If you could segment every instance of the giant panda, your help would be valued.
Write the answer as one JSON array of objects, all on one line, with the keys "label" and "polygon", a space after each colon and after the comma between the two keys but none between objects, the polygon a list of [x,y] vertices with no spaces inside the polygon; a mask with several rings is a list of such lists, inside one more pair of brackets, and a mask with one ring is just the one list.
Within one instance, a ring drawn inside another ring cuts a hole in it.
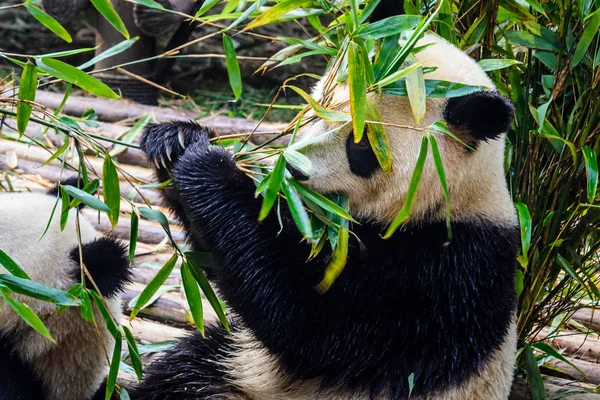
[{"label": "giant panda", "polygon": [[[381,236],[403,205],[424,133],[410,128],[414,123],[408,97],[370,94],[387,126],[393,157],[393,172],[384,174],[366,138],[356,144],[349,124],[340,129],[320,119],[298,134],[308,145],[301,150],[312,162],[313,172],[307,176],[290,167],[290,174],[321,194],[340,193],[347,195],[354,220],[346,269],[324,295],[315,290],[332,255],[324,249],[317,258],[309,259],[310,246],[304,242],[282,206],[282,230],[276,212],[258,223],[261,198],[256,198],[254,182],[237,168],[231,153],[208,142],[216,133],[192,122],[176,122],[149,126],[140,143],[149,159],[155,162],[158,180],[172,179],[172,185],[163,192],[164,200],[186,227],[191,245],[211,251],[218,266],[207,271],[234,315],[230,334],[221,326],[208,326],[205,339],[199,333],[191,334],[149,367],[144,380],[132,393],[132,399],[327,400],[415,399],[430,400],[505,400],[509,396],[516,354],[514,271],[518,245],[516,216],[503,172],[505,136],[513,117],[513,106],[497,92],[487,74],[466,54],[437,36],[428,33],[420,42],[416,60],[436,69],[425,77],[489,88],[452,99],[427,98],[427,112],[419,128],[444,120],[451,132],[469,146],[439,132],[435,133],[445,168],[451,202],[452,239],[448,242],[444,196],[432,157],[428,155],[412,215],[389,240]],[[331,95],[342,111],[349,112],[349,89],[342,84]],[[320,101],[327,75],[315,87],[311,96]]]},{"label": "giant panda", "polygon": [[[53,343],[30,328],[0,297],[0,400],[69,400],[104,399],[104,391],[100,388],[107,375],[107,359],[112,353],[114,341],[107,329],[101,315],[95,311],[95,324],[84,320],[78,307],[71,307],[62,313],[57,313],[55,305],[13,293],[15,298],[27,304],[42,320],[57,343]],[[60,206],[56,210],[46,233],[46,226],[52,214],[58,192],[57,187],[46,193],[0,193],[0,249],[16,262],[29,276],[32,280],[45,285],[66,291],[73,285],[81,282],[80,256],[98,288],[106,300],[108,308],[115,317],[121,315],[121,290],[130,279],[129,261],[123,244],[109,236],[99,237],[92,224],[84,218],[80,217],[79,242],[74,215],[70,216],[62,232],[60,228]],[[77,177],[63,181],[65,185],[77,185]],[[0,275],[8,272],[0,264]],[[88,281],[86,287],[94,287]]]}]

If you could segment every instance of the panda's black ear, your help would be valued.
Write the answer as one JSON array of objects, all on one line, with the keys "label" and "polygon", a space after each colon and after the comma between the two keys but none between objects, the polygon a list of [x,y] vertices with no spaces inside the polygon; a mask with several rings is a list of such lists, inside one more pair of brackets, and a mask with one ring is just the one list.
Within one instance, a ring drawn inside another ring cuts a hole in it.
[{"label": "panda's black ear", "polygon": [[51,196],[55,196],[59,195],[59,185],[67,185],[75,187],[79,189],[83,188],[83,179],[77,176],[73,176],[62,180],[62,181],[47,191],[47,194]]},{"label": "panda's black ear", "polygon": [[444,119],[450,127],[470,136],[473,140],[485,140],[494,139],[508,131],[514,115],[514,109],[510,101],[505,97],[494,91],[480,91],[467,95],[449,99],[444,110],[443,115]]}]

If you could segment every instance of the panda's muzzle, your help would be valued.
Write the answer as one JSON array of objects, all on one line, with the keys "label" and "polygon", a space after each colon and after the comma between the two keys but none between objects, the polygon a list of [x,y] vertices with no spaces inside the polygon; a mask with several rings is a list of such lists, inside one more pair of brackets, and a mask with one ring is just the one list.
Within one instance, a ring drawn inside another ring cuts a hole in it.
[{"label": "panda's muzzle", "polygon": [[286,168],[288,171],[292,176],[294,178],[299,181],[305,181],[309,179],[309,176],[292,166],[290,163],[286,162]]}]

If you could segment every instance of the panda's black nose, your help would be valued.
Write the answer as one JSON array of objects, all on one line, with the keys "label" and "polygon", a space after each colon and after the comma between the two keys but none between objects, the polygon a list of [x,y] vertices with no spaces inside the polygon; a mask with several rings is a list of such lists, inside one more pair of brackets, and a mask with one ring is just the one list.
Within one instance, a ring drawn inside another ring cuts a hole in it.
[{"label": "panda's black nose", "polygon": [[292,176],[294,178],[299,181],[305,181],[309,179],[309,176],[292,166],[290,163],[286,162],[286,168]]}]

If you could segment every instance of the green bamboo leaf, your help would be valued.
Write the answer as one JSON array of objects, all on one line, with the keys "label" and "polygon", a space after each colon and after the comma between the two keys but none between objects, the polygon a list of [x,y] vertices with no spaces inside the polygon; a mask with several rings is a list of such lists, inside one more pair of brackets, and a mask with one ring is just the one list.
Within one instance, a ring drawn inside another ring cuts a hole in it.
[{"label": "green bamboo leaf", "polygon": [[289,183],[304,197],[308,200],[314,203],[319,207],[329,212],[334,215],[338,216],[344,219],[355,222],[351,215],[343,208],[336,204],[332,201],[320,194],[294,180],[290,180]]},{"label": "green bamboo leaf", "polygon": [[421,17],[417,15],[399,15],[395,16],[392,16],[376,22],[367,24],[359,30],[358,35],[364,38],[370,37],[376,40],[401,33],[402,32],[410,30],[417,26],[421,21]]},{"label": "green bamboo leaf", "polygon": [[352,41],[348,48],[348,80],[350,95],[350,107],[351,111],[354,136],[354,141],[357,143],[361,141],[365,129],[366,109],[366,94],[367,90],[366,86],[364,58],[362,54],[360,46]]},{"label": "green bamboo leaf", "polygon": [[202,269],[207,268],[216,269],[217,265],[215,260],[211,253],[205,252],[193,251],[189,251],[184,253],[188,261],[191,265]]},{"label": "green bamboo leaf", "polygon": [[162,286],[173,270],[175,266],[178,259],[179,258],[176,252],[165,264],[158,272],[154,278],[150,281],[146,287],[139,296],[137,300],[133,306],[132,311],[130,316],[130,320],[134,319],[143,306],[149,301],[157,290]]},{"label": "green bamboo leaf", "polygon": [[303,154],[297,151],[288,148],[282,153],[287,161],[287,162],[307,176],[311,176],[313,167],[310,159]]},{"label": "green bamboo leaf", "polygon": [[[460,83],[437,80],[425,80],[426,96],[433,98],[451,98],[464,96],[476,92],[488,89],[487,87],[481,86],[473,86]],[[398,96],[407,96],[408,94],[405,80],[399,80],[387,86],[383,89],[383,93]]]},{"label": "green bamboo leaf", "polygon": [[[85,192],[91,195],[95,194],[99,186],[99,181],[98,179],[94,179],[86,184],[82,189]],[[81,202],[82,201],[76,200],[78,199],[74,199],[69,203],[69,208],[74,208],[79,206]]]},{"label": "green bamboo leaf", "polygon": [[281,156],[280,155],[271,174],[267,188],[264,196],[259,215],[259,221],[263,221],[267,216],[271,210],[278,196],[280,190],[284,175],[285,171],[285,157]]},{"label": "green bamboo leaf", "polygon": [[547,17],[545,11],[542,6],[538,1],[539,0],[523,0],[526,2],[535,10]]},{"label": "green bamboo leaf", "polygon": [[200,8],[196,13],[194,17],[198,18],[204,14],[221,1],[219,0],[205,0]]},{"label": "green bamboo leaf", "polygon": [[232,39],[228,36],[224,34],[223,37],[223,42],[224,50],[226,58],[226,64],[230,85],[234,93],[236,99],[237,101],[241,97],[242,89],[242,85],[240,69],[236,54],[234,45]]},{"label": "green bamboo leaf", "polygon": [[408,67],[398,71],[381,80],[381,81],[376,84],[380,87],[384,87],[389,85],[395,82],[400,79],[404,78],[414,72],[418,69],[425,64],[425,61],[419,62],[413,64]]},{"label": "green bamboo leaf", "polygon": [[[161,285],[157,290],[152,296],[140,309],[141,310],[145,309],[151,306],[163,296],[164,294],[180,289],[181,285]],[[129,301],[128,305],[129,309],[134,307],[139,298],[139,294],[134,297]]]},{"label": "green bamboo leaf", "polygon": [[129,258],[132,262],[135,255],[135,252],[137,245],[139,230],[138,228],[139,224],[139,219],[138,215],[134,212],[132,212],[131,215],[130,225]]},{"label": "green bamboo leaf", "polygon": [[[135,42],[140,38],[139,37],[134,37],[134,38],[123,41],[111,47],[94,57],[90,60],[83,64],[77,67],[77,69],[83,70],[103,60],[121,53],[127,50],[136,43]],[[162,8],[159,3],[155,3],[157,4]]]},{"label": "green bamboo leaf", "polygon": [[37,65],[45,72],[57,78],[73,84],[89,92],[98,96],[110,98],[117,98],[121,97],[106,85],[95,78],[88,75],[84,72],[62,61],[50,58],[42,58],[36,60]]},{"label": "green bamboo leaf", "polygon": [[555,45],[554,45],[541,36],[537,36],[525,31],[512,31],[507,33],[506,37],[510,42],[530,48],[552,51],[556,51],[558,50]]},{"label": "green bamboo leaf", "polygon": [[258,195],[264,192],[268,187],[271,176],[271,173],[269,173],[263,178],[257,186],[255,193],[255,197],[258,197]]},{"label": "green bamboo leaf", "polygon": [[0,250],[0,263],[8,272],[17,277],[24,279],[30,279],[27,273],[11,258],[7,255],[4,251]]},{"label": "green bamboo leaf", "polygon": [[329,110],[325,108],[320,105],[308,94],[303,90],[297,87],[290,85],[285,87],[292,89],[302,97],[311,107],[314,110],[315,114],[324,120],[328,121],[337,122],[344,122],[349,121],[352,119],[350,114]]},{"label": "green bamboo leaf", "polygon": [[204,327],[203,306],[198,285],[192,273],[191,268],[185,261],[181,268],[181,275],[185,293],[195,325],[204,337],[205,332]]},{"label": "green bamboo leaf", "polygon": [[56,342],[40,318],[25,304],[18,301],[10,296],[10,290],[0,284],[0,295],[19,317],[40,334],[48,339],[54,343]]},{"label": "green bamboo leaf", "polygon": [[282,181],[282,187],[290,212],[295,223],[303,237],[310,242],[313,236],[310,218],[302,202],[296,189],[285,179]]},{"label": "green bamboo leaf", "polygon": [[[226,329],[227,331],[231,331],[225,313],[225,311],[202,270],[205,266],[201,263],[199,264],[193,259],[197,257],[190,257],[190,253],[185,253],[193,276],[218,317],[220,321]],[[196,251],[191,253],[197,253]]]},{"label": "green bamboo leaf", "polygon": [[316,288],[319,293],[323,294],[327,292],[346,266],[348,254],[348,245],[349,233],[347,229],[341,228],[339,231],[337,245],[333,252],[332,260],[326,268],[323,278]]},{"label": "green bamboo leaf", "polygon": [[[421,122],[425,115],[426,109],[426,91],[424,78],[424,74],[422,68],[417,68],[412,74],[408,74],[405,79],[408,96],[415,123],[416,126]],[[408,56],[412,61],[416,62],[415,56]]]},{"label": "green bamboo leaf", "polygon": [[428,150],[428,137],[423,136],[421,145],[416,164],[411,179],[404,203],[401,209],[388,228],[382,239],[389,239],[393,234],[410,216],[415,200],[425,163]]},{"label": "green bamboo leaf", "polygon": [[120,187],[117,172],[111,157],[107,153],[103,165],[103,195],[105,204],[109,207],[111,211],[106,213],[108,216],[113,228],[117,225],[120,211]]},{"label": "green bamboo leaf", "polygon": [[65,141],[61,146],[61,147],[54,152],[42,165],[43,166],[48,164],[53,161],[59,157],[66,151],[69,146],[70,143],[68,139],[65,139]]},{"label": "green bamboo leaf", "polygon": [[447,241],[450,241],[452,238],[451,221],[451,203],[449,191],[447,183],[445,171],[442,159],[436,139],[434,135],[429,135],[429,141],[436,169],[442,188],[445,199],[446,205],[446,216],[447,234],[448,236]]},{"label": "green bamboo leaf", "polygon": [[528,256],[530,247],[532,230],[532,221],[530,213],[526,204],[519,202],[514,204],[517,211],[518,216],[519,220],[521,237],[521,254],[518,258],[519,262],[523,268],[523,269],[527,270],[529,261]]},{"label": "green bamboo leaf", "polygon": [[251,14],[255,12],[267,2],[267,0],[257,0],[252,3],[250,7],[243,13],[231,24],[224,30],[227,31],[232,29],[248,18]]},{"label": "green bamboo leaf", "polygon": [[436,122],[429,126],[428,129],[433,129],[437,131],[445,134],[449,136],[455,140],[460,143],[468,149],[472,151],[476,150],[471,146],[458,137],[453,133],[447,129],[447,123],[444,121],[436,121]]},{"label": "green bamboo leaf", "polygon": [[92,304],[89,295],[87,291],[83,289],[81,284],[77,284],[79,292],[80,292],[78,297],[81,302],[80,307],[81,314],[83,319],[88,322],[94,322],[94,317]]},{"label": "green bamboo leaf", "polygon": [[109,373],[107,378],[107,382],[105,396],[105,400],[109,400],[111,399],[115,389],[117,377],[121,360],[122,336],[121,332],[119,332],[115,338],[115,343],[111,360],[110,365]]},{"label": "green bamboo leaf", "polygon": [[0,284],[8,288],[13,292],[17,293],[55,304],[66,306],[76,306],[80,304],[79,300],[68,293],[64,291],[40,284],[27,278],[21,278],[14,275],[0,274]]},{"label": "green bamboo leaf", "polygon": [[65,189],[65,187],[61,185],[59,190],[61,194],[60,197],[62,201],[61,208],[60,223],[60,227],[61,233],[65,229],[68,219],[68,215],[70,208],[70,199],[69,195]]},{"label": "green bamboo leaf", "polygon": [[129,354],[131,361],[133,367],[139,380],[141,381],[143,377],[143,369],[140,355],[134,338],[132,333],[127,327],[123,326],[123,330],[125,334],[125,338],[128,346]]},{"label": "green bamboo leaf", "polygon": [[130,36],[125,25],[119,15],[114,8],[110,0],[91,0],[92,4],[101,15],[119,32],[128,40]]},{"label": "green bamboo leaf", "polygon": [[[378,124],[367,123],[367,136],[372,149],[384,173],[389,173],[392,171],[392,154],[388,136],[384,125]],[[381,117],[378,109],[375,103],[370,100],[366,100],[366,116],[369,121],[381,122]]]},{"label": "green bamboo leaf", "polygon": [[582,148],[585,161],[587,181],[587,197],[589,203],[593,203],[596,197],[597,190],[598,184],[598,169],[597,158],[596,154],[593,149],[586,146]]},{"label": "green bamboo leaf", "polygon": [[86,205],[96,210],[105,212],[110,213],[111,209],[104,203],[100,200],[86,192],[82,190],[69,185],[62,186],[61,184],[62,189],[69,195],[85,204]]},{"label": "green bamboo leaf", "polygon": [[163,10],[167,11],[163,5],[153,0],[132,0],[133,2],[144,6],[150,8],[159,10]]},{"label": "green bamboo leaf", "polygon": [[[121,142],[128,143],[133,143],[134,139],[138,136],[150,121],[153,115],[149,114],[139,119],[130,130],[125,133],[121,139]],[[113,147],[109,154],[113,157],[125,151],[128,147],[120,144]]]},{"label": "green bamboo leaf", "polygon": [[98,293],[94,290],[88,290],[89,294],[94,301],[98,310],[99,310],[106,324],[108,330],[114,338],[120,337],[121,333],[117,325],[110,312],[107,308],[104,302]]},{"label": "green bamboo leaf", "polygon": [[58,21],[49,15],[44,11],[36,6],[28,3],[25,7],[30,14],[43,25],[55,34],[68,43],[72,43],[72,39],[70,35]]},{"label": "green bamboo leaf", "polygon": [[543,380],[534,354],[532,348],[526,344],[524,349],[525,353],[526,361],[527,375],[531,393],[534,400],[543,400],[547,398],[547,395]]},{"label": "green bamboo leaf", "polygon": [[17,106],[17,124],[19,135],[23,135],[24,134],[31,115],[32,106],[24,102],[25,100],[34,102],[38,83],[36,67],[31,62],[27,62],[21,76],[18,96],[19,102]]},{"label": "green bamboo leaf", "polygon": [[487,72],[507,68],[514,65],[518,64],[522,64],[520,61],[511,59],[484,59],[477,62],[478,66]]},{"label": "green bamboo leaf", "polygon": [[572,67],[576,67],[584,58],[594,38],[598,33],[600,29],[600,9],[597,9],[588,19],[587,24],[575,50],[572,63]]},{"label": "green bamboo leaf", "polygon": [[165,215],[160,211],[152,209],[146,207],[138,208],[138,212],[144,217],[150,220],[157,222],[162,226],[169,238],[173,241],[168,221]]},{"label": "green bamboo leaf", "polygon": [[582,375],[582,377],[587,377],[587,375],[572,362],[557,351],[548,344],[544,342],[538,342],[531,345],[535,348],[545,353],[549,356],[561,361],[569,365]]},{"label": "green bamboo leaf", "polygon": [[254,29],[261,26],[275,22],[281,17],[291,11],[305,7],[312,3],[312,0],[285,0],[272,7],[267,11],[263,13],[244,28],[246,30]]}]

